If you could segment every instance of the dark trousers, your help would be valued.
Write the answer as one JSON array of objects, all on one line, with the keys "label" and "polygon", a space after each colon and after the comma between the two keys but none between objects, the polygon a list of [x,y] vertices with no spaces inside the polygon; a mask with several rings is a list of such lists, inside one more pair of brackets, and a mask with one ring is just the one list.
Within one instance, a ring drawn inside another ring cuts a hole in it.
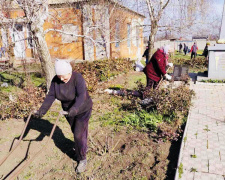
[{"label": "dark trousers", "polygon": [[146,66],[148,63],[148,57],[146,57]]},{"label": "dark trousers", "polygon": [[146,76],[147,82],[147,83],[146,87],[149,88],[153,88],[153,89],[157,88],[157,87],[159,83],[160,82],[157,82],[151,79]]},{"label": "dark trousers", "polygon": [[195,59],[196,55],[196,52],[192,52],[191,55],[191,60],[193,57],[193,55]]},{"label": "dark trousers", "polygon": [[70,118],[67,117],[67,121],[68,121],[71,127],[71,129],[74,135],[74,145],[76,156],[76,160],[79,161],[86,159],[87,145],[88,127],[88,123],[91,115],[92,109],[90,109],[90,110],[78,115],[74,117]]}]

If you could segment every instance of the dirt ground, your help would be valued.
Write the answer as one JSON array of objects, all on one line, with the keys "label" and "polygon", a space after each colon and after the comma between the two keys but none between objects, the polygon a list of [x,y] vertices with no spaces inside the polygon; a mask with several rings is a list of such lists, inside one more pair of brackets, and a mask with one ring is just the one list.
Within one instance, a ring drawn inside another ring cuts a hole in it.
[{"label": "dirt ground", "polygon": [[[171,146],[171,142],[160,143],[154,142],[149,133],[138,131],[134,129],[130,131],[127,127],[103,126],[98,117],[102,116],[104,113],[112,111],[115,105],[109,101],[110,95],[98,93],[91,94],[94,103],[93,112],[89,125],[88,150],[87,157],[88,161],[87,172],[80,174],[76,174],[74,170],[77,164],[74,158],[74,154],[72,150],[73,144],[73,135],[67,122],[64,117],[60,119],[52,139],[47,144],[45,149],[35,158],[31,164],[22,171],[17,178],[21,180],[28,179],[41,179],[45,180],[54,179],[63,179],[67,180],[78,179],[143,179],[155,179],[159,180],[166,179],[173,179],[179,150],[179,142]],[[46,143],[49,137],[52,128],[57,117],[57,113],[49,113],[41,119],[31,119],[24,137],[20,145],[0,168],[0,179],[10,179],[15,171],[16,172],[40,150]],[[25,123],[23,119],[13,119],[0,122],[0,159],[2,159],[17,142]],[[107,83],[101,84],[100,89],[102,90],[114,84],[122,84],[128,87],[132,87],[135,83],[129,84],[130,80],[137,80],[139,76],[143,78],[143,73],[132,72],[128,74],[121,75]],[[58,102],[55,102],[51,110],[59,110],[60,106]]]}]

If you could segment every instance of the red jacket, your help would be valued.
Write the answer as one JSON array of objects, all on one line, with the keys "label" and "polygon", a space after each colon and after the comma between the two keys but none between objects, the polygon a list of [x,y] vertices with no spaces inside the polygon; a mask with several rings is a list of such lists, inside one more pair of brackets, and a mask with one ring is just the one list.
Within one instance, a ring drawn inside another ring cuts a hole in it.
[{"label": "red jacket", "polygon": [[196,53],[198,49],[198,47],[196,45],[193,45],[191,48],[190,52],[194,51],[192,52]]},{"label": "red jacket", "polygon": [[144,69],[144,73],[145,73],[147,77],[157,82],[160,81],[161,77],[161,76],[166,74],[166,57],[164,53],[163,54],[163,50],[158,49],[153,55],[149,62]]}]

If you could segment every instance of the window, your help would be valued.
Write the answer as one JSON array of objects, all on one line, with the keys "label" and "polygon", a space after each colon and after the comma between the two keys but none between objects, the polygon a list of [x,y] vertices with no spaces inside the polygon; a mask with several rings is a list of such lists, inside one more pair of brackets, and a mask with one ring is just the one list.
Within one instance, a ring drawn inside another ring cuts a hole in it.
[{"label": "window", "polygon": [[75,25],[71,24],[66,24],[62,26],[63,32],[64,32],[66,33],[62,33],[62,42],[65,43],[72,43],[73,41],[77,41],[78,39],[78,37],[73,35],[78,35],[79,29],[79,27]]},{"label": "window", "polygon": [[136,46],[139,47],[139,28],[140,27],[136,26]]},{"label": "window", "polygon": [[131,36],[130,38],[131,34],[131,25],[129,24],[127,24],[127,47],[130,47],[131,45]]},{"label": "window", "polygon": [[116,44],[115,42],[115,47],[119,47],[119,39],[120,41],[119,34],[119,23],[120,22],[116,21],[115,28],[115,38]]},{"label": "window", "polygon": [[15,24],[14,31],[23,31],[23,25],[21,24]]},{"label": "window", "polygon": [[33,48],[34,47],[34,43],[32,37],[31,29],[31,25],[29,23],[27,26],[27,36],[28,44],[28,48]]},{"label": "window", "polygon": [[5,29],[1,28],[2,42],[2,47],[8,47],[8,41],[6,31]]}]

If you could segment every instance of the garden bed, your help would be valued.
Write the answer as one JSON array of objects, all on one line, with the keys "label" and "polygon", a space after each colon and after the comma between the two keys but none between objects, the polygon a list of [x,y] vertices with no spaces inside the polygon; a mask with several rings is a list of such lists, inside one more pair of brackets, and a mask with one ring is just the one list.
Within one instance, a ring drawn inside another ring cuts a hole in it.
[{"label": "garden bed", "polygon": [[[52,140],[49,144],[47,150],[40,155],[36,160],[19,175],[19,179],[79,179],[77,178],[89,179],[173,179],[175,172],[179,151],[180,141],[182,134],[182,126],[184,125],[190,103],[188,97],[190,98],[191,94],[178,95],[171,92],[180,92],[184,91],[188,93],[188,86],[181,87],[178,91],[161,91],[162,99],[159,93],[154,91],[157,103],[145,108],[139,107],[137,98],[129,97],[113,96],[99,92],[97,89],[104,89],[115,86],[125,89],[137,90],[141,90],[142,86],[137,81],[145,83],[145,77],[143,73],[128,70],[126,74],[119,76],[115,74],[116,78],[109,80],[112,75],[107,76],[103,73],[95,77],[107,77],[105,82],[100,84],[95,82],[89,88],[94,104],[93,111],[89,126],[88,153],[88,170],[84,173],[78,176],[74,171],[75,163],[72,149],[73,145],[73,136],[69,126],[65,118],[61,118]],[[29,132],[25,139],[13,158],[9,159],[9,163],[1,167],[1,171],[0,177],[3,177],[19,163],[24,164],[23,159],[29,159],[46,141],[49,135],[51,129],[56,119],[56,112],[49,112],[41,119],[33,119],[29,125]],[[7,116],[8,120],[0,121],[0,151],[1,149],[0,158],[4,156],[10,147],[14,137],[18,137],[22,130],[24,123],[22,116],[16,116]],[[26,112],[35,104],[35,108],[39,107],[42,96],[42,92],[31,88],[34,92],[40,92],[39,97],[36,101],[31,101],[31,91],[26,90],[27,93],[22,93],[26,100],[23,105],[21,111],[26,107],[26,102],[30,102],[29,107]],[[172,105],[173,111],[177,110],[183,113],[173,114],[170,108],[170,102],[175,101],[175,96],[179,106]],[[91,82],[90,75],[92,69],[88,69],[82,72],[88,82]],[[57,111],[61,110],[59,102],[55,102],[51,109],[53,111]],[[167,106],[162,107],[162,100],[166,102]],[[182,110],[180,103],[186,103]],[[149,91],[145,95],[147,96],[153,93]],[[12,115],[17,113],[15,108]],[[100,78],[101,83],[104,80]],[[6,102],[3,98],[2,102]],[[25,155],[28,151],[28,156]],[[17,90],[13,93],[19,92]]]}]

